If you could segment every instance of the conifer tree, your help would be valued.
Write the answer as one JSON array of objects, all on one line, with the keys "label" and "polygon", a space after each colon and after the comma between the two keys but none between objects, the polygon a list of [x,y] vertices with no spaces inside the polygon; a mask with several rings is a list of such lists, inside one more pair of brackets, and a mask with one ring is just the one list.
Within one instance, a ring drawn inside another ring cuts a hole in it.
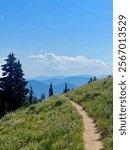
[{"label": "conifer tree", "polygon": [[93,81],[97,81],[97,79],[95,75],[93,78]]},{"label": "conifer tree", "polygon": [[67,93],[69,90],[67,86],[67,83],[65,83],[65,87],[63,91],[63,93]]},{"label": "conifer tree", "polygon": [[11,111],[16,109],[21,106],[22,106],[25,101],[25,97],[28,91],[25,87],[27,83],[27,81],[23,78],[24,74],[23,73],[22,66],[19,60],[16,59],[14,53],[10,53],[7,58],[6,60],[5,58],[6,63],[0,67],[2,67],[2,77],[0,79],[0,88],[2,100],[0,97],[1,101],[1,104],[6,111]]},{"label": "conifer tree", "polygon": [[0,118],[3,116],[6,111],[6,103],[3,97],[3,94],[1,88],[0,90]]},{"label": "conifer tree", "polygon": [[90,83],[94,80],[93,79],[91,76],[88,82],[89,83]]},{"label": "conifer tree", "polygon": [[34,101],[34,93],[32,87],[33,86],[30,86],[29,95],[29,104],[31,105]]},{"label": "conifer tree", "polygon": [[52,96],[53,96],[53,92],[52,81],[50,84],[49,93],[49,97]]}]

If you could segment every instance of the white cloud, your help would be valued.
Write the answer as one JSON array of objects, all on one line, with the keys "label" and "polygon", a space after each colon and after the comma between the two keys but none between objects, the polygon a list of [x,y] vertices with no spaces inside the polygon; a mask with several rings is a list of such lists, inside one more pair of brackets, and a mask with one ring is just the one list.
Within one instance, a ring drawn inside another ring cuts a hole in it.
[{"label": "white cloud", "polygon": [[[44,53],[46,54],[29,55],[28,58],[32,59],[36,63],[32,66],[38,71],[38,67],[40,69],[43,74],[56,75],[66,75],[83,74],[96,74],[107,73],[108,66],[107,65],[103,60],[97,59],[91,59],[84,56],[59,56],[53,53]],[[37,68],[36,68],[33,66],[37,65]]]}]

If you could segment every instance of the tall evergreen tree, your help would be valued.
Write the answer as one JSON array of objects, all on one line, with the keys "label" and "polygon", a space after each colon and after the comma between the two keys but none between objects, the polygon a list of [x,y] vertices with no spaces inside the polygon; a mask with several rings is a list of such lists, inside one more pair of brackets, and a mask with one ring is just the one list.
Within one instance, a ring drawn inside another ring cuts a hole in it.
[{"label": "tall evergreen tree", "polygon": [[97,79],[95,75],[93,78],[93,81],[97,81]]},{"label": "tall evergreen tree", "polygon": [[[0,89],[0,118],[3,116],[6,111],[6,102],[4,101],[2,89]],[[0,85],[1,85],[1,84],[0,83]]]},{"label": "tall evergreen tree", "polygon": [[50,84],[49,93],[49,97],[52,96],[53,96],[53,92],[52,81]]},{"label": "tall evergreen tree", "polygon": [[1,66],[3,71],[2,76],[0,79],[0,85],[1,97],[2,97],[1,101],[2,105],[6,111],[9,111],[14,110],[21,106],[22,106],[25,101],[25,97],[28,91],[25,87],[27,83],[27,81],[23,78],[24,74],[23,73],[22,66],[19,60],[17,61],[14,54],[12,53],[10,53],[7,58],[6,60],[5,58],[6,63],[5,64]]},{"label": "tall evergreen tree", "polygon": [[93,79],[91,76],[88,82],[89,83],[90,83],[94,80]]},{"label": "tall evergreen tree", "polygon": [[29,95],[29,104],[31,105],[34,101],[34,93],[32,87],[33,86],[30,86]]},{"label": "tall evergreen tree", "polygon": [[69,90],[67,86],[67,83],[65,83],[65,87],[63,91],[63,93],[67,93]]}]

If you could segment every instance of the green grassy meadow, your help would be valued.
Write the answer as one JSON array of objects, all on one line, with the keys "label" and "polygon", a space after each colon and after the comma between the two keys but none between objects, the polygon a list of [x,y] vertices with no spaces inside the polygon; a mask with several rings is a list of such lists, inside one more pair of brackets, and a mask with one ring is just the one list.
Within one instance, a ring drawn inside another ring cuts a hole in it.
[{"label": "green grassy meadow", "polygon": [[28,107],[23,107],[15,111],[7,114],[0,120],[0,150],[84,150],[83,137],[83,125],[82,118],[71,104],[68,99],[68,98],[73,101],[81,105],[86,112],[93,118],[96,123],[97,127],[101,134],[102,139],[104,146],[104,150],[112,150],[112,131],[113,127],[112,123],[113,105],[112,99],[113,92],[113,88],[112,84],[113,84],[112,78],[108,78],[101,80],[92,82],[79,88],[72,90],[65,94],[65,96],[61,95],[53,96],[49,100],[41,102],[37,104],[33,104]]},{"label": "green grassy meadow", "polygon": [[82,120],[80,116],[77,111],[73,108],[67,99],[63,98],[63,96],[53,96],[50,100],[41,102],[42,103],[34,104],[32,105],[27,108],[22,108],[18,110],[15,112],[9,113],[0,120],[0,150],[83,150],[83,136],[82,138],[83,127]]}]

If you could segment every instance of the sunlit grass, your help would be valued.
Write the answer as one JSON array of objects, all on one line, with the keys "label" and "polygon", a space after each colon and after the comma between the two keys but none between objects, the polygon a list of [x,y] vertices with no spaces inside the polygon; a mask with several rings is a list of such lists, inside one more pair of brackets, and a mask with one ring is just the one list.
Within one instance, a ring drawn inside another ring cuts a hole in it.
[{"label": "sunlit grass", "polygon": [[74,90],[67,93],[66,96],[77,103],[78,103],[83,106],[84,110],[93,118],[96,123],[99,130],[101,134],[103,143],[104,143],[104,150],[112,150],[112,136],[113,124],[112,120],[113,116],[113,83],[112,78],[108,78],[103,80],[93,82],[80,88]]},{"label": "sunlit grass", "polygon": [[20,109],[15,112],[9,113],[4,117],[0,120],[0,150],[65,150],[63,149],[70,150],[83,150],[83,139],[82,134],[83,130],[83,126],[81,118],[77,111],[72,107],[68,100],[67,100],[61,96],[55,96],[50,99],[51,100],[45,101],[44,101],[38,104],[34,104],[27,108]]},{"label": "sunlit grass", "polygon": [[[84,150],[83,139],[83,123],[81,117],[75,109],[70,103],[67,98],[66,98],[61,95],[58,96],[52,96],[49,100],[36,104],[31,105],[27,108],[24,107],[19,109],[15,112],[9,113],[3,117],[0,121],[0,150]],[[108,78],[103,80],[93,82],[80,88],[78,88],[67,93],[66,96],[70,99],[83,106],[84,110],[93,118],[97,125],[99,131],[100,131],[104,145],[104,150],[112,150],[112,104],[113,106],[112,97],[112,78]]]}]

